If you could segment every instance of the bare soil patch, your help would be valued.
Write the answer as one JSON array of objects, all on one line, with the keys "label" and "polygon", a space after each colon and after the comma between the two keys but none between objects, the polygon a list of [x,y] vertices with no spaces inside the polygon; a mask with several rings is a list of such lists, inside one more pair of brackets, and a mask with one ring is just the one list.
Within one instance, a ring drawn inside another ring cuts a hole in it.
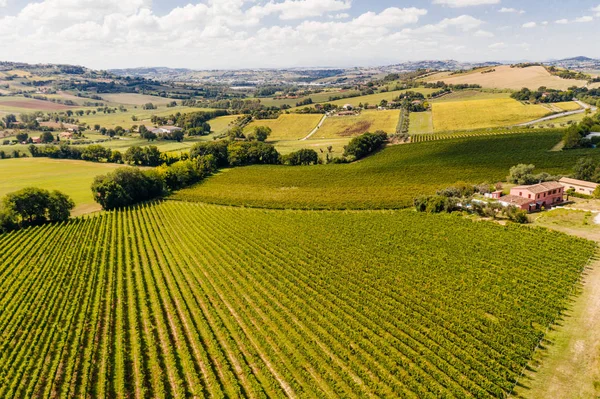
[{"label": "bare soil patch", "polygon": [[0,103],[2,105],[9,107],[22,108],[36,110],[64,110],[72,108],[68,106],[47,101],[38,100],[20,101],[5,101]]},{"label": "bare soil patch", "polygon": [[372,124],[370,121],[360,121],[355,124],[351,126],[350,126],[338,134],[343,137],[347,137],[364,134],[364,133],[368,132]]}]

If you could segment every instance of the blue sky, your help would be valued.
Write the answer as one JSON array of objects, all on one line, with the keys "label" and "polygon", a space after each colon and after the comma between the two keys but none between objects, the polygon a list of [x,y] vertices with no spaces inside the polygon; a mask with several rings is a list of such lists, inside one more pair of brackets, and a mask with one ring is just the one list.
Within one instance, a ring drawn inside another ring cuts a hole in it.
[{"label": "blue sky", "polygon": [[114,68],[144,66],[162,66],[207,69],[221,68],[234,69],[261,67],[360,66],[388,64],[410,60],[435,59],[455,59],[465,61],[491,61],[543,60],[581,55],[600,58],[600,47],[595,42],[600,32],[600,0],[567,1],[467,0],[213,0],[194,1],[185,0],[0,0],[0,58],[4,60],[82,64],[96,68]]}]

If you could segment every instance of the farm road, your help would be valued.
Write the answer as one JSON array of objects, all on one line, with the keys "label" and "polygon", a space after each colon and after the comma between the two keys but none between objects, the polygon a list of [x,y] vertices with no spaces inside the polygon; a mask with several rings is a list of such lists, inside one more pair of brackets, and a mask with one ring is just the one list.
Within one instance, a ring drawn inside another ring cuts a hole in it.
[{"label": "farm road", "polygon": [[323,124],[327,117],[325,114],[315,129],[305,137],[299,141],[303,141],[307,140],[318,131]]},{"label": "farm road", "polygon": [[563,117],[582,113],[589,109],[594,112],[598,109],[595,107],[591,107],[591,106],[580,101],[574,101],[582,107],[582,109],[574,111],[570,111],[556,114],[552,115],[532,121],[517,125],[518,126],[528,126]]}]

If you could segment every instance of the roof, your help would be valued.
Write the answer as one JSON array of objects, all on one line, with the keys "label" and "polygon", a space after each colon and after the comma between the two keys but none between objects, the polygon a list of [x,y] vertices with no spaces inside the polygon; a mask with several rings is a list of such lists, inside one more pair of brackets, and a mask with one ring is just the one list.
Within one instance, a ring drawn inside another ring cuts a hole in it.
[{"label": "roof", "polygon": [[571,178],[564,177],[559,180],[560,184],[561,183],[580,186],[585,187],[592,188],[594,189],[599,186],[599,184]]},{"label": "roof", "polygon": [[161,129],[170,130],[183,130],[182,128],[175,126],[171,126],[167,125],[166,126],[162,126],[158,127]]},{"label": "roof", "polygon": [[549,182],[545,182],[534,185],[526,186],[517,186],[512,189],[517,189],[526,190],[536,194],[542,193],[557,189],[563,188],[563,185],[554,181]]},{"label": "roof", "polygon": [[535,202],[535,200],[525,198],[517,196],[511,195],[507,195],[500,198],[499,201],[503,203],[508,203],[508,204],[520,206],[529,204]]}]

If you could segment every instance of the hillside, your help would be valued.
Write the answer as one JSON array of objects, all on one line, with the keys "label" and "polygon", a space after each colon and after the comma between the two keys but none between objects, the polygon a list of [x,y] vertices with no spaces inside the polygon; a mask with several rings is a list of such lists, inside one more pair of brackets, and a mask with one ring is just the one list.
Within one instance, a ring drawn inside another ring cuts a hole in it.
[{"label": "hillside", "polygon": [[349,165],[323,165],[300,167],[272,166],[256,166],[227,170],[194,187],[175,193],[174,199],[230,205],[252,206],[273,208],[334,209],[346,208],[355,209],[398,208],[412,205],[413,198],[421,194],[433,194],[438,190],[460,181],[476,184],[503,181],[511,167],[520,163],[534,164],[539,170],[554,174],[570,174],[577,159],[587,155],[600,159],[600,149],[571,150],[562,152],[549,152],[561,140],[562,132],[554,130],[490,136],[484,136],[392,146],[371,157]]},{"label": "hillside", "polygon": [[526,87],[532,90],[536,90],[540,87],[544,86],[550,88],[560,90],[565,90],[570,87],[575,86],[583,87],[588,83],[582,80],[564,79],[551,75],[543,66],[533,66],[525,68],[513,68],[508,65],[504,65],[486,69],[495,71],[487,73],[471,73],[452,75],[433,75],[427,78],[428,81],[433,82],[441,80],[448,84],[478,84],[485,88],[507,89],[518,90]]},{"label": "hillside", "polygon": [[[406,211],[361,213],[265,211],[168,202],[100,215],[67,223],[0,236],[0,246],[6,249],[0,257],[0,328],[3,334],[0,368],[4,384],[0,384],[0,397],[58,396],[87,397],[135,396],[140,397],[400,397],[437,398],[441,396],[504,398],[512,389],[548,324],[556,320],[567,296],[594,249],[594,244],[558,233],[475,222],[460,217],[424,215]],[[47,245],[30,247],[39,240]]]}]

